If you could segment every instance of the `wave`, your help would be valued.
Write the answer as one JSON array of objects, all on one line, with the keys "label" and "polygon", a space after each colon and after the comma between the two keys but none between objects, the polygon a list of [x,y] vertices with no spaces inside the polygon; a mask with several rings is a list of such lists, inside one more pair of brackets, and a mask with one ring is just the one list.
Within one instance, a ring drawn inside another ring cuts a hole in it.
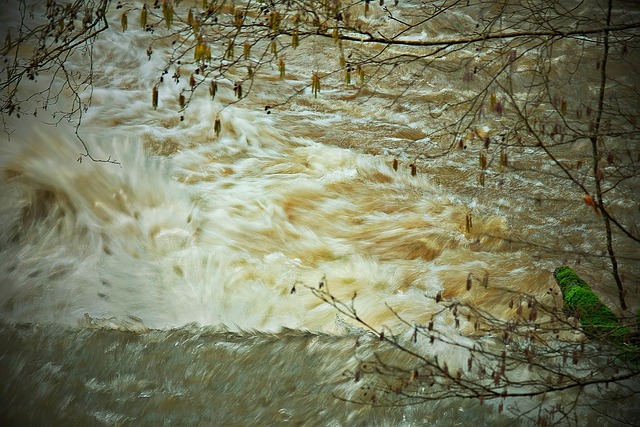
[{"label": "wave", "polygon": [[[499,315],[508,315],[508,296],[498,289],[521,291],[547,290],[548,275],[531,267],[526,254],[510,251],[503,239],[509,232],[505,217],[482,214],[481,208],[469,206],[431,182],[427,175],[415,176],[395,171],[382,157],[365,155],[290,137],[238,110],[229,110],[221,137],[178,149],[167,155],[159,155],[137,138],[94,138],[93,146],[119,160],[123,166],[89,162],[77,163],[78,142],[71,130],[51,132],[35,122],[21,128],[2,149],[3,192],[2,231],[4,249],[0,264],[7,279],[0,295],[4,320],[74,323],[86,314],[100,318],[136,316],[151,328],[172,327],[192,322],[229,328],[273,331],[284,327],[335,332],[335,311],[311,293],[323,279],[335,298],[354,301],[354,307],[374,325],[398,326],[401,322],[385,304],[410,319],[425,323],[438,309],[435,294],[481,304],[490,303]],[[490,277],[490,286],[465,290],[468,275],[478,278]],[[472,230],[464,227],[468,213],[474,214]]]}]

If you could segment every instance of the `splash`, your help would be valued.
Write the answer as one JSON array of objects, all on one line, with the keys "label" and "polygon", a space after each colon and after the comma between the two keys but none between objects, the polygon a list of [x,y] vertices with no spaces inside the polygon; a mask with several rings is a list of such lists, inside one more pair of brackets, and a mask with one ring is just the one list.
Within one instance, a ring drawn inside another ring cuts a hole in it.
[{"label": "splash", "polygon": [[[7,278],[0,292],[0,314],[5,321],[75,323],[87,319],[139,319],[146,327],[169,328],[191,323],[217,325],[233,330],[275,331],[286,328],[333,332],[342,330],[334,309],[310,292],[322,283],[335,297],[348,302],[372,325],[395,328],[402,324],[398,316],[426,324],[442,307],[435,295],[480,306],[503,319],[515,314],[509,306],[510,292],[529,292],[541,298],[554,283],[550,273],[534,266],[527,253],[512,249],[507,241],[514,227],[503,213],[439,185],[435,169],[415,175],[392,167],[392,157],[368,155],[315,142],[311,137],[341,119],[340,102],[332,101],[333,114],[292,110],[277,120],[252,109],[274,98],[270,80],[256,80],[255,94],[241,106],[228,105],[234,101],[230,81],[221,81],[215,102],[202,90],[193,94],[187,111],[179,112],[177,101],[188,82],[160,84],[158,109],[151,108],[151,92],[172,51],[171,38],[157,40],[152,57],[145,52],[151,37],[142,30],[104,32],[94,45],[94,88],[90,95],[92,106],[83,116],[82,135],[97,157],[118,159],[120,165],[76,161],[80,147],[74,131],[61,124],[54,128],[26,118],[8,124],[17,130],[0,143],[2,188],[0,272]],[[405,114],[383,109],[373,99],[371,106],[350,103],[356,119],[376,112],[405,122],[401,135],[419,138],[425,134],[410,123]],[[297,115],[308,116],[298,122],[313,128],[292,136]],[[68,66],[81,69],[87,58],[77,57]],[[220,120],[219,132],[213,131],[216,119]],[[294,75],[296,61],[289,57]]]},{"label": "splash", "polygon": [[[473,228],[465,229],[469,207],[430,181],[429,177],[397,172],[382,159],[286,136],[266,122],[255,121],[243,111],[226,111],[226,127],[220,137],[165,156],[150,155],[139,139],[102,141],[97,145],[121,161],[123,165],[74,162],[77,142],[71,132],[51,133],[35,122],[3,145],[3,247],[1,266],[7,279],[1,294],[4,320],[73,323],[87,314],[99,318],[135,316],[150,327],[163,328],[192,323],[268,331],[289,328],[336,332],[335,312],[309,290],[322,284],[341,300],[353,300],[357,311],[374,325],[393,327],[400,323],[387,304],[404,317],[426,322],[439,307],[431,298],[440,292],[445,298],[460,298],[474,304],[492,304],[502,316],[509,312],[501,287],[523,292],[548,288],[544,275],[529,266],[525,254],[510,251],[504,241],[509,229],[504,217],[475,214]],[[479,281],[469,292],[465,288],[469,274]],[[481,278],[490,277],[490,288],[479,286]]]}]

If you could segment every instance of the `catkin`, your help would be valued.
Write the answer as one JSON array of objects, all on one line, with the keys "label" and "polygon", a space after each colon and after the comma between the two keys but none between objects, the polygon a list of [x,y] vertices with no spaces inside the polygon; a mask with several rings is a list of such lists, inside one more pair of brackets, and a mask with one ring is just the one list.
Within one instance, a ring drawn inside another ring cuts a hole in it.
[{"label": "catkin", "polygon": [[140,24],[142,29],[146,29],[148,16],[148,13],[146,3],[141,10],[140,20]]},{"label": "catkin", "polygon": [[227,49],[225,53],[225,57],[228,59],[233,59],[234,55],[234,47],[233,40],[229,40],[227,45]]},{"label": "catkin", "polygon": [[487,157],[485,153],[480,153],[479,161],[481,169],[485,170],[487,167],[488,162],[487,161]]},{"label": "catkin", "polygon": [[251,43],[250,45],[249,41],[245,41],[243,45],[243,55],[245,60],[248,60],[250,57],[251,47]]},{"label": "catkin", "polygon": [[152,107],[155,109],[157,109],[158,103],[158,90],[157,86],[154,86],[152,92]]},{"label": "catkin", "polygon": [[210,84],[209,90],[212,100],[214,99],[217,91],[217,82],[214,80],[212,80]]},{"label": "catkin", "polygon": [[172,24],[174,14],[174,10],[172,4],[171,4],[167,1],[166,0],[163,4],[163,16],[165,20],[166,26],[168,28],[170,28]]},{"label": "catkin", "polygon": [[317,95],[320,91],[320,77],[317,72],[314,72],[312,76],[312,93],[317,99]]}]

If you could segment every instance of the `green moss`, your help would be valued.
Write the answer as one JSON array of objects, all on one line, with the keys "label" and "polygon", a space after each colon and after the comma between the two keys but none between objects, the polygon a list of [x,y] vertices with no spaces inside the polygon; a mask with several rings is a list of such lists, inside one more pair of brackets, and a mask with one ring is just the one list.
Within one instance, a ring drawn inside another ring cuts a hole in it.
[{"label": "green moss", "polygon": [[586,334],[592,338],[602,338],[606,335],[615,340],[620,339],[624,328],[620,328],[619,322],[615,315],[599,298],[591,289],[586,282],[579,278],[575,272],[568,267],[564,266],[556,269],[554,275],[563,295],[563,309],[567,314],[577,316]]},{"label": "green moss", "polygon": [[[629,327],[622,327],[615,315],[599,298],[591,289],[571,268],[565,266],[555,269],[554,276],[563,294],[563,311],[578,318],[585,333],[592,339],[604,339],[614,344],[620,349],[619,358],[635,364],[640,363],[640,348],[636,342],[640,337],[640,331],[632,332]],[[640,308],[636,314],[638,327],[640,328]]]},{"label": "green moss", "polygon": [[555,278],[564,294],[565,290],[576,286],[587,290],[591,290],[588,284],[584,281],[570,268],[566,266],[562,266],[557,268],[554,273]]}]

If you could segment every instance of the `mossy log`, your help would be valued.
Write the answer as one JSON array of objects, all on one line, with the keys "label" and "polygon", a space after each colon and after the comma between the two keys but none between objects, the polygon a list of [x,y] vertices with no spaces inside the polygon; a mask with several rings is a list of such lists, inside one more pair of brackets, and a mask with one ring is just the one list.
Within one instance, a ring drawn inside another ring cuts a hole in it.
[{"label": "mossy log", "polygon": [[634,345],[639,332],[632,333],[629,327],[623,326],[609,307],[605,305],[586,283],[571,268],[563,266],[555,269],[554,276],[563,294],[563,310],[566,314],[574,316],[578,319],[585,334],[592,339],[608,341],[623,349],[619,356],[623,359],[638,362],[640,358],[639,346]]},{"label": "mossy log", "polygon": [[620,322],[612,311],[599,298],[592,290],[586,282],[579,278],[575,272],[570,268],[565,265],[556,269],[554,273],[555,278],[562,292],[563,298],[563,310],[566,314],[574,316],[578,318],[585,333],[592,338],[602,338],[605,336],[620,335],[622,329],[629,329],[620,327]]}]

